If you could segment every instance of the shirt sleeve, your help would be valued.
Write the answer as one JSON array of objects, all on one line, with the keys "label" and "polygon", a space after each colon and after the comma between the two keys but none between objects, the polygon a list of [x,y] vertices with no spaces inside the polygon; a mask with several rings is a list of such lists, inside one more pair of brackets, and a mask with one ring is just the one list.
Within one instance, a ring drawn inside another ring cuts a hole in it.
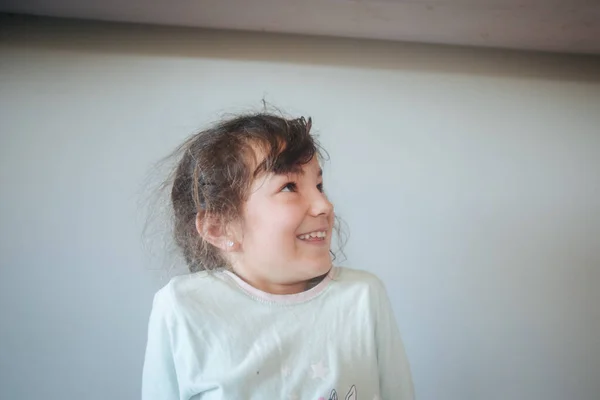
[{"label": "shirt sleeve", "polygon": [[174,317],[172,307],[169,301],[168,294],[165,290],[161,290],[155,295],[148,326],[148,334],[142,378],[142,400],[178,400],[180,397],[177,377],[172,348],[172,337],[170,328]]},{"label": "shirt sleeve", "polygon": [[384,286],[381,281],[377,280],[378,304],[376,329],[377,351],[378,362],[380,381],[380,390],[382,400],[414,400],[414,390],[410,368],[399,330],[394,315],[390,301]]}]

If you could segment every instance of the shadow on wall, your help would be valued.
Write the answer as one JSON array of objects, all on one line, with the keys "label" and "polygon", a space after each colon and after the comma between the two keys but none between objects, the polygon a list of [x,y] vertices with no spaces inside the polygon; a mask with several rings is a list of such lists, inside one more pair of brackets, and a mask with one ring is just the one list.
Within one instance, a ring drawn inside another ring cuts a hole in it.
[{"label": "shadow on wall", "polygon": [[427,71],[436,72],[440,71],[464,75],[502,76],[573,81],[600,82],[600,56],[586,55],[569,55],[472,48],[466,47],[415,44],[358,39],[350,39],[218,30],[62,19],[5,14],[0,14],[0,47],[16,43],[21,47],[26,46],[79,51],[175,56],[182,57],[288,62],[296,64],[329,65],[378,69]]}]

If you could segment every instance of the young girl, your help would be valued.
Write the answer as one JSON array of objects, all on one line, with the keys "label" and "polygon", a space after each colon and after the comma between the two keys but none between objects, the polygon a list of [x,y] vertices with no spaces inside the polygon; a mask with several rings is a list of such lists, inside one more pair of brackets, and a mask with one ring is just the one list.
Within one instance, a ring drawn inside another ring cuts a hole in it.
[{"label": "young girl", "polygon": [[175,226],[175,237],[192,274],[175,278],[156,294],[150,318],[146,354],[143,372],[142,399],[147,400],[195,399],[320,400],[346,399],[361,400],[402,400],[414,398],[409,366],[389,301],[382,283],[370,273],[332,266],[330,246],[334,222],[333,207],[324,193],[319,147],[310,133],[311,119],[289,120],[270,114],[254,114],[227,120],[190,138],[179,149],[182,155],[173,176],[171,195]]}]

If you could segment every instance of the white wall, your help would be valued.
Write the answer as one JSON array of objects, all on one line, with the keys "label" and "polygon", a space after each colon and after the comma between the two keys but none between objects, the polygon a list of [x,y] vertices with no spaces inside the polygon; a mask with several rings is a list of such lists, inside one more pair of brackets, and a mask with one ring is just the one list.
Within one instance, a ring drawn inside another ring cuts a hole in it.
[{"label": "white wall", "polygon": [[0,21],[0,317],[0,399],[132,399],[138,397],[147,319],[153,292],[165,282],[152,270],[162,264],[142,250],[138,202],[144,178],[152,165],[184,137],[224,112],[259,107],[262,97],[293,114],[311,115],[331,158],[326,174],[328,190],[351,230],[345,265],[371,270],[386,281],[403,332],[420,400],[512,399],[592,400],[600,397],[600,142],[600,59],[343,40],[212,32],[2,17]]}]

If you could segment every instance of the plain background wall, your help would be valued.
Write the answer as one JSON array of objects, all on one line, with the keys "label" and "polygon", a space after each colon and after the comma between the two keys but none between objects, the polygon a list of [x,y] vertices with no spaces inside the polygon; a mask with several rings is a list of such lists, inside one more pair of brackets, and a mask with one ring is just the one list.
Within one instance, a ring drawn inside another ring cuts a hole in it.
[{"label": "plain background wall", "polygon": [[4,17],[0,21],[0,399],[138,399],[147,321],[153,293],[166,281],[160,254],[150,254],[141,246],[143,221],[138,205],[149,169],[185,137],[226,112],[260,108],[262,97],[293,115],[310,115],[332,160],[325,166],[327,188],[351,234],[344,265],[369,270],[385,279],[411,360],[418,400],[518,399],[597,400],[600,396],[600,62],[595,58],[358,41]]}]

